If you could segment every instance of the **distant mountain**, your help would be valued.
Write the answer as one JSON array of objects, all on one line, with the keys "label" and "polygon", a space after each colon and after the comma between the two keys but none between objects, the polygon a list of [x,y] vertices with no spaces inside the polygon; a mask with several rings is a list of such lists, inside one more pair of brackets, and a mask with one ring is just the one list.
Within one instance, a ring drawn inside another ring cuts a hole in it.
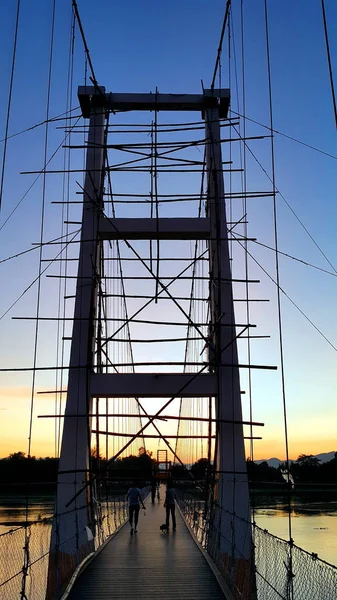
[{"label": "distant mountain", "polygon": [[[331,452],[316,454],[318,455],[312,455],[316,458],[319,459],[321,463],[325,463],[330,461],[334,458],[336,451],[331,451]],[[283,461],[277,458],[273,457],[274,458],[265,459],[254,461],[256,464],[260,464],[263,462],[267,462],[270,467],[278,468],[279,464],[285,461]]]},{"label": "distant mountain", "polygon": [[314,456],[317,458],[323,463],[331,461],[335,457],[336,451],[332,451],[332,452],[318,454]]},{"label": "distant mountain", "polygon": [[282,462],[284,462],[277,458],[271,458],[267,459],[263,459],[255,461],[253,461],[257,464],[261,464],[263,462],[267,462],[270,467],[278,468],[280,463]]}]

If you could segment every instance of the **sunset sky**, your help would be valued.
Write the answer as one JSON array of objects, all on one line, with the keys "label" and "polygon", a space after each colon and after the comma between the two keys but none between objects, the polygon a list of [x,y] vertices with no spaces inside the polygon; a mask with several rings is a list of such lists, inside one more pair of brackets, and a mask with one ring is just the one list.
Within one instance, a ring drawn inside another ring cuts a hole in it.
[{"label": "sunset sky", "polygon": [[[320,3],[316,0],[268,1],[274,129],[324,152],[320,152],[275,133],[275,154],[279,250],[319,269],[280,255],[280,285],[285,294],[281,293],[285,386],[290,457],[337,450],[336,354],[337,350],[337,250],[336,237],[337,215],[337,143]],[[159,92],[201,93],[201,82],[210,87],[225,5],[225,0],[172,0],[166,3],[153,0],[123,2],[106,0],[94,4],[88,0],[77,0],[97,80],[111,92]],[[2,205],[0,215],[0,369],[32,367],[35,321],[13,320],[13,316],[27,317],[36,314],[37,285],[38,249],[13,260],[4,260],[29,248],[39,240],[42,190],[42,177],[23,198],[37,175],[20,175],[22,171],[42,169],[45,131],[42,126],[8,140]],[[10,136],[45,120],[52,2],[48,0],[22,3],[9,129]],[[268,96],[263,0],[244,0],[246,115],[248,136],[267,135],[268,130],[255,123],[269,125]],[[252,305],[251,319],[257,326],[256,333],[270,338],[253,340],[252,363],[280,366],[276,290],[266,271],[275,279],[275,253],[253,243],[251,275],[261,281],[255,296],[271,301]],[[284,424],[280,367],[277,371],[253,371],[253,419],[266,425],[253,431],[264,438],[254,444],[254,458],[285,457]],[[19,450],[27,453],[32,376],[29,372],[0,372],[0,458]],[[54,52],[52,69],[50,117],[65,113],[71,14],[71,0],[56,1]],[[0,69],[2,84],[0,91],[0,138],[4,137],[12,56],[16,2],[3,0],[0,5]],[[54,455],[55,421],[38,419],[38,415],[55,413],[53,394],[35,394],[32,454],[39,456]],[[271,198],[258,198],[249,202],[249,235],[262,244],[275,247]],[[247,153],[247,189],[264,191],[272,186],[265,173],[271,174],[270,139],[251,145],[262,167]],[[233,0],[232,43],[235,47],[236,68],[232,52],[232,116],[242,113],[242,86],[240,2]],[[62,180],[47,178],[45,241],[59,236],[60,205],[50,203],[62,199]],[[40,331],[37,365],[55,365],[54,324],[42,324]],[[76,87],[83,84],[85,74],[82,42],[76,29],[73,86],[73,112],[78,115]],[[333,0],[326,1],[333,72],[337,74],[337,3]],[[55,280],[42,278],[43,314],[55,315],[57,296]],[[49,128],[48,158],[62,142],[65,134],[56,120]],[[35,391],[55,390],[55,372],[38,373]],[[225,46],[222,63],[222,87],[228,87],[228,50]],[[55,169],[63,168],[62,148],[49,167]],[[145,401],[148,412],[158,410],[158,401]],[[243,396],[244,417],[249,418],[248,395]],[[242,390],[247,390],[247,372],[242,372]],[[45,252],[47,257],[56,256],[56,245]],[[146,447],[156,452],[159,444],[149,442]],[[30,285],[22,299],[9,309]],[[173,428],[165,423],[167,434]]]}]

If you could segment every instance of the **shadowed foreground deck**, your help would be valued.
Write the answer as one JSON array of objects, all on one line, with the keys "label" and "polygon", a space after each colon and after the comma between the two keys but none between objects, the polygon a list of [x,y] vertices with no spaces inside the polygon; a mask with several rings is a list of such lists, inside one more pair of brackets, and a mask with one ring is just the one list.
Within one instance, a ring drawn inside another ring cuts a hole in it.
[{"label": "shadowed foreground deck", "polygon": [[179,600],[224,600],[225,597],[208,563],[191,536],[178,510],[176,510],[177,528],[176,532],[161,533],[158,526],[165,521],[165,512],[163,502],[152,505],[148,499],[146,503],[147,509],[145,517],[141,509],[138,532],[131,537],[129,524],[125,525],[88,566],[79,577],[69,595],[67,600],[126,600],[140,598],[162,600],[166,599]]}]

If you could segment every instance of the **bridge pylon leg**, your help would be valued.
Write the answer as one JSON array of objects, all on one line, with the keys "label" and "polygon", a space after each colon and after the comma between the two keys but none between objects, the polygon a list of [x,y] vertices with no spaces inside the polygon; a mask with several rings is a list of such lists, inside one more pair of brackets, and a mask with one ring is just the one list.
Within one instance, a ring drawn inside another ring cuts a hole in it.
[{"label": "bridge pylon leg", "polygon": [[[222,562],[223,569],[227,574],[228,582],[241,590],[246,589],[248,594],[242,596],[246,600],[255,598],[255,585],[253,585],[253,558],[248,480],[246,470],[239,372],[235,322],[226,212],[221,147],[221,133],[218,108],[205,109],[206,144],[208,185],[207,196],[207,215],[211,220],[210,253],[210,290],[211,312],[210,335],[210,358],[217,381],[217,394],[215,402],[217,423],[215,458],[215,476],[216,480],[208,546],[208,551],[215,560]],[[205,90],[205,95],[212,95],[212,90]],[[227,424],[219,420],[228,420]]]},{"label": "bridge pylon leg", "polygon": [[92,401],[90,394],[90,376],[93,365],[95,334],[95,319],[99,273],[99,246],[98,225],[103,206],[104,129],[105,119],[105,108],[101,104],[99,91],[91,100],[91,109],[83,200],[82,226],[75,303],[66,406],[65,411],[59,468],[55,514],[52,528],[46,600],[56,600],[60,598],[78,564],[90,553],[94,550],[94,518],[92,512],[91,488],[89,484],[89,466],[91,427]]}]

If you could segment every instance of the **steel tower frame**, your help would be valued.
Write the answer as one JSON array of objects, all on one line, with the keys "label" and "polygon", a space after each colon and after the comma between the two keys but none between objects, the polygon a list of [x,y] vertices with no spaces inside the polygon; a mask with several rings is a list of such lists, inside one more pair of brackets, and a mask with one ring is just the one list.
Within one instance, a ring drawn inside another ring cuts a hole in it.
[{"label": "steel tower frame", "polygon": [[[179,397],[215,397],[217,428],[215,468],[217,482],[211,520],[208,551],[212,555],[221,554],[225,563],[235,564],[250,561],[252,553],[248,483],[245,458],[238,359],[236,337],[221,150],[220,124],[219,119],[227,116],[230,95],[227,89],[204,90],[203,94],[122,94],[106,93],[104,87],[82,86],[77,89],[83,116],[89,119],[89,129],[83,202],[82,228],[69,371],[69,376],[57,489],[56,511],[52,531],[46,600],[56,600],[58,591],[67,584],[76,566],[94,550],[94,535],[95,521],[89,471],[92,401],[93,397],[172,397],[183,387]],[[195,377],[188,373],[142,373],[102,374],[94,371],[94,348],[96,328],[96,313],[100,264],[100,243],[114,239],[206,239],[209,244],[210,298],[210,362],[213,368]],[[207,171],[207,207],[206,218],[165,218],[153,219],[142,218],[108,219],[103,214],[104,151],[105,143],[104,133],[107,112],[116,110],[201,111],[205,124]]]}]

